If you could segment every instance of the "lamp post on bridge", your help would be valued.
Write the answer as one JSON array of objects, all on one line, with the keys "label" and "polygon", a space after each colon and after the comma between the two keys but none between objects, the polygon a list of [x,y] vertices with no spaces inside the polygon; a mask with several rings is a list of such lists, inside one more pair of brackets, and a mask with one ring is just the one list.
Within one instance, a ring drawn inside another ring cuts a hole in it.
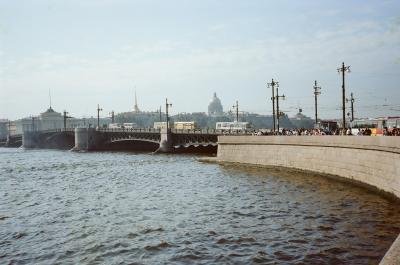
[{"label": "lamp post on bridge", "polygon": [[236,105],[233,105],[232,108],[236,110],[236,122],[239,122],[239,106],[238,101],[236,101]]},{"label": "lamp post on bridge", "polygon": [[280,96],[279,93],[279,86],[280,85],[276,86],[276,109],[277,115],[276,113],[277,117],[277,130],[279,134],[279,121],[281,114],[280,110],[279,109],[279,99],[285,100],[285,96],[284,94]]},{"label": "lamp post on bridge", "polygon": [[65,109],[63,112],[63,118],[64,126],[64,130],[66,130],[67,124],[66,126],[67,118],[73,118],[69,116],[66,115],[69,114]]},{"label": "lamp post on bridge", "polygon": [[354,120],[354,105],[355,99],[353,95],[353,93],[351,93],[351,95],[350,99],[346,98],[346,103],[349,102],[350,102],[350,107],[351,111],[347,114],[351,123],[351,127],[352,127],[352,123]]},{"label": "lamp post on bridge", "polygon": [[112,122],[114,125],[115,117],[113,109],[110,113]]},{"label": "lamp post on bridge", "polygon": [[354,106],[355,98],[353,97],[353,93],[351,93],[351,99],[350,97],[351,107],[351,122],[355,121],[354,120]]},{"label": "lamp post on bridge", "polygon": [[341,73],[342,75],[342,116],[343,124],[342,128],[345,129],[346,127],[346,122],[345,97],[345,74],[346,72],[350,72],[350,66],[345,66],[344,62],[343,62],[341,67],[337,69],[338,73]]},{"label": "lamp post on bridge", "polygon": [[274,94],[275,86],[278,87],[279,87],[279,82],[275,81],[272,79],[271,83],[267,83],[267,87],[269,88],[270,86],[272,89],[272,94],[271,98],[272,102],[273,112],[272,110],[273,116],[273,132],[275,132],[276,128],[276,124],[275,107],[275,99],[276,99]]},{"label": "lamp post on bridge", "polygon": [[315,104],[315,123],[317,126],[318,122],[318,117],[317,102],[317,98],[319,94],[320,96],[321,92],[321,87],[317,86],[317,82],[315,79],[315,83],[313,88],[314,88]]},{"label": "lamp post on bridge", "polygon": [[171,103],[168,103],[168,99],[166,97],[166,123],[167,133],[169,130],[169,116],[168,112],[169,114],[168,109],[173,106],[172,105]]},{"label": "lamp post on bridge", "polygon": [[31,122],[32,127],[32,131],[35,131],[35,120],[34,116],[30,117],[32,118],[32,124]]},{"label": "lamp post on bridge", "polygon": [[97,112],[97,127],[100,128],[100,120],[98,119],[100,119],[99,115],[100,111],[104,110],[100,108],[99,104],[98,103]]}]

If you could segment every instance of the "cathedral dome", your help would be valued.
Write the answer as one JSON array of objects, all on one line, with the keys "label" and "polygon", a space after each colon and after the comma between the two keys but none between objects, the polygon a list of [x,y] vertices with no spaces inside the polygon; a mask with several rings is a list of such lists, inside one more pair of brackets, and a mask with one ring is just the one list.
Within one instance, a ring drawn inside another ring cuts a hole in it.
[{"label": "cathedral dome", "polygon": [[210,102],[208,106],[208,114],[212,116],[221,115],[223,114],[223,108],[220,100],[217,96],[215,92],[213,96],[213,97]]}]

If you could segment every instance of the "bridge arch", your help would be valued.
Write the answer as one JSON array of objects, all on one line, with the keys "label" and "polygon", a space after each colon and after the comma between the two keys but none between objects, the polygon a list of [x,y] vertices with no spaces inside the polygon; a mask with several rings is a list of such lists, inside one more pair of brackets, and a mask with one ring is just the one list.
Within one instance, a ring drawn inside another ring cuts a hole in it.
[{"label": "bridge arch", "polygon": [[104,143],[104,149],[109,150],[130,151],[146,151],[153,152],[157,150],[159,146],[159,142],[154,140],[148,139],[144,139],[128,138],[126,139],[111,139],[108,141]]}]

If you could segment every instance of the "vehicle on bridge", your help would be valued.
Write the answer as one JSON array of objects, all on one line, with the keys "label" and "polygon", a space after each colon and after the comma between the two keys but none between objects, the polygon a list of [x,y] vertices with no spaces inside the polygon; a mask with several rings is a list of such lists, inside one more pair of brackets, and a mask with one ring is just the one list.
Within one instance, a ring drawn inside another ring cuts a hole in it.
[{"label": "vehicle on bridge", "polygon": [[111,129],[134,129],[138,128],[138,127],[136,123],[126,123],[120,124],[122,123],[112,123],[108,125],[108,128]]},{"label": "vehicle on bridge", "polygon": [[108,125],[108,128],[111,129],[122,129],[122,124],[116,123],[112,123]]},{"label": "vehicle on bridge", "polygon": [[252,127],[250,123],[248,122],[217,122],[216,125],[216,130],[229,131],[244,131],[252,129]]},{"label": "vehicle on bridge", "polygon": [[127,129],[131,129],[138,128],[137,124],[135,123],[123,123],[122,128]]},{"label": "vehicle on bridge", "polygon": [[174,122],[174,129],[181,130],[191,130],[198,129],[196,122],[192,121],[187,121],[183,122]]},{"label": "vehicle on bridge", "polygon": [[[156,129],[166,129],[167,127],[167,123],[165,122],[154,122],[153,128]],[[170,129],[170,126],[169,127]]]}]

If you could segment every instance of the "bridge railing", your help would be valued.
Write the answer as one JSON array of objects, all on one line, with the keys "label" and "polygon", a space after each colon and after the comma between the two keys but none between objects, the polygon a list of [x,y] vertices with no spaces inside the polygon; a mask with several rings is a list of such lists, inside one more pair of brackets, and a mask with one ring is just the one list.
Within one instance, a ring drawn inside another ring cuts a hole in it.
[{"label": "bridge railing", "polygon": [[205,134],[224,135],[250,135],[254,133],[256,131],[254,130],[234,130],[206,129],[172,129],[171,131],[172,133],[181,134]]},{"label": "bridge railing", "polygon": [[[228,130],[206,129],[171,129],[171,133],[178,134],[203,134],[224,135],[249,135],[253,134],[256,130]],[[149,133],[160,133],[161,129],[149,128],[97,128],[98,131],[107,132],[128,132]]]},{"label": "bridge railing", "polygon": [[150,128],[99,128],[96,130],[104,132],[129,132],[154,133],[160,133],[160,129]]},{"label": "bridge railing", "polygon": [[8,135],[7,134],[6,138],[9,137],[19,137],[23,135],[20,133],[12,133]]},{"label": "bridge railing", "polygon": [[74,132],[75,128],[58,128],[56,129],[39,130],[26,130],[23,132],[34,132],[45,133],[62,132]]}]

